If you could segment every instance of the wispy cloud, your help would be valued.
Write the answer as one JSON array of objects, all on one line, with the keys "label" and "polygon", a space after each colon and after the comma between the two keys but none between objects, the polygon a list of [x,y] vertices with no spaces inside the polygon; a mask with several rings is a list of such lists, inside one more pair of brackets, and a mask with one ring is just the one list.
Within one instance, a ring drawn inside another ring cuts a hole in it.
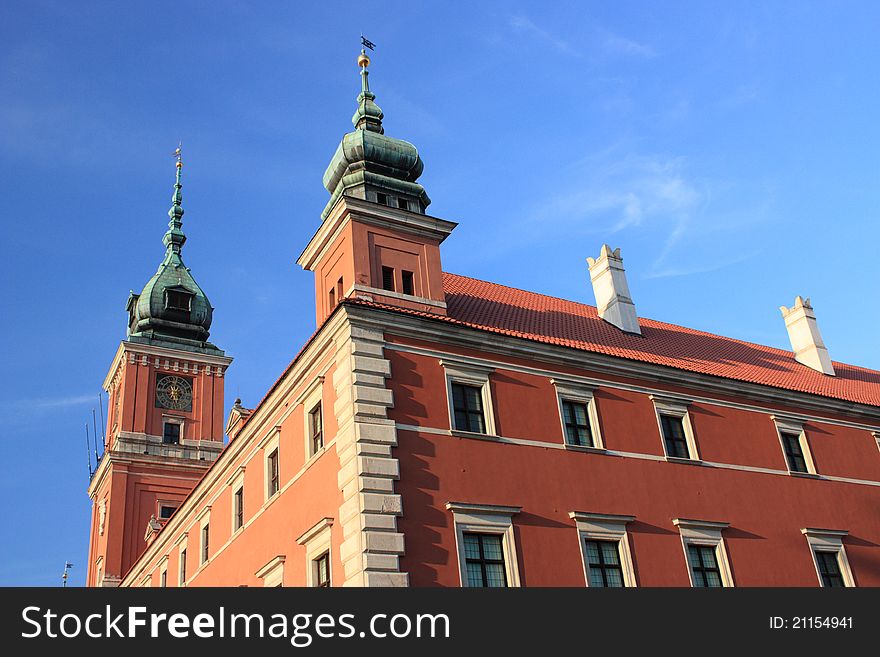
[{"label": "wispy cloud", "polygon": [[531,36],[548,44],[560,52],[570,55],[580,57],[582,54],[577,50],[566,40],[544,28],[540,27],[527,17],[521,14],[511,17],[510,22],[511,27],[517,31]]},{"label": "wispy cloud", "polygon": [[[589,237],[598,244],[615,239],[623,234],[653,243],[653,260],[643,268],[641,275],[647,278],[661,278],[711,272],[735,265],[758,255],[752,242],[742,237],[749,234],[745,227],[763,220],[768,210],[752,199],[746,202],[740,201],[737,195],[744,190],[733,184],[697,177],[691,173],[688,161],[684,157],[640,154],[614,147],[563,167],[571,173],[562,182],[564,189],[540,202],[537,210],[525,218],[512,232],[518,240],[530,242],[539,241],[554,235],[565,234],[574,239]],[[716,205],[716,192],[724,196],[723,205]]]},{"label": "wispy cloud", "polygon": [[602,47],[605,52],[609,54],[639,57],[649,59],[651,59],[657,56],[657,52],[652,46],[609,32],[605,32],[602,42]]},{"label": "wispy cloud", "polygon": [[85,406],[90,403],[95,404],[97,401],[97,394],[89,395],[75,395],[46,398],[36,398],[15,400],[10,403],[16,410],[30,412],[49,411],[78,406]]}]

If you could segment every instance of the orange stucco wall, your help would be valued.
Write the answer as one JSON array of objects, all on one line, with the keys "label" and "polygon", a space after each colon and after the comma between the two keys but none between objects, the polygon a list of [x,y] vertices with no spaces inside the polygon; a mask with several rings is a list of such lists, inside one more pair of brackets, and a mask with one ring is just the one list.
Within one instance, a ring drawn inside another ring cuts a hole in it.
[{"label": "orange stucco wall", "polygon": [[[818,580],[802,527],[850,530],[844,542],[857,585],[880,585],[880,516],[875,511],[880,500],[880,487],[789,475],[771,414],[698,401],[688,408],[699,453],[704,462],[777,470],[769,473],[656,460],[665,452],[650,395],[613,387],[624,379],[595,372],[580,372],[610,382],[594,391],[601,432],[606,449],[633,454],[622,456],[558,449],[564,442],[555,389],[548,376],[505,369],[502,363],[530,364],[494,354],[481,356],[501,363],[489,377],[498,435],[538,443],[528,446],[399,428],[397,456],[402,474],[396,490],[403,495],[404,514],[398,523],[406,538],[406,553],[400,562],[414,586],[460,585],[452,514],[444,508],[448,501],[523,507],[513,520],[522,584],[535,586],[584,585],[583,563],[571,511],[637,516],[627,529],[639,586],[689,586],[689,578],[680,535],[671,518],[681,517],[731,523],[723,533],[735,586],[817,586]],[[445,430],[450,428],[444,371],[437,357],[389,349],[395,405],[390,414],[399,424]],[[870,431],[822,421],[807,421],[805,431],[819,474],[880,482],[880,453]],[[481,354],[389,336],[388,340],[472,356]],[[695,391],[641,383],[687,396]],[[654,455],[650,461],[635,455]]]},{"label": "orange stucco wall", "polygon": [[[177,586],[179,570],[179,538],[187,533],[187,579],[190,586],[247,585],[263,586],[256,574],[260,568],[279,555],[284,555],[284,585],[306,585],[306,549],[295,540],[323,518],[334,519],[331,529],[331,542],[337,548],[343,539],[337,518],[341,499],[337,484],[338,461],[333,444],[337,428],[332,409],[335,398],[332,382],[333,366],[329,351],[302,378],[301,383],[280,397],[266,402],[273,410],[254,414],[205,478],[205,483],[193,492],[193,505],[182,508],[159,535],[151,555],[138,565],[139,574],[132,583],[141,586],[145,575],[155,587],[159,585],[159,563],[167,556],[167,586]],[[322,371],[324,378],[321,386],[325,447],[316,457],[307,458],[304,407],[298,399]],[[265,452],[273,443],[260,447],[262,441],[278,433],[280,492],[266,501]],[[244,529],[233,532],[233,489],[229,481],[244,466]],[[209,562],[200,564],[200,515],[209,506]],[[342,566],[337,549],[332,552],[331,571],[334,582],[341,577]],[[237,445],[244,446],[241,453],[234,452]]]}]

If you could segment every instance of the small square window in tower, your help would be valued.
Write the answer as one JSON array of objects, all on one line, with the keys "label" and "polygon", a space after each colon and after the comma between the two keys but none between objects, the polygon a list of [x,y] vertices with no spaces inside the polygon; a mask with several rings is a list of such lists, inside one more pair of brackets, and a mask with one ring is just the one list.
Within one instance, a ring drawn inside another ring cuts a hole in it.
[{"label": "small square window in tower", "polygon": [[382,281],[383,289],[387,291],[395,291],[394,270],[392,267],[382,266]]},{"label": "small square window in tower", "polygon": [[414,273],[410,271],[403,270],[401,273],[402,277],[402,290],[403,294],[410,295],[414,295]]},{"label": "small square window in tower", "polygon": [[187,290],[183,289],[166,289],[165,294],[166,296],[165,301],[166,309],[174,311],[186,312],[190,312],[193,294]]}]

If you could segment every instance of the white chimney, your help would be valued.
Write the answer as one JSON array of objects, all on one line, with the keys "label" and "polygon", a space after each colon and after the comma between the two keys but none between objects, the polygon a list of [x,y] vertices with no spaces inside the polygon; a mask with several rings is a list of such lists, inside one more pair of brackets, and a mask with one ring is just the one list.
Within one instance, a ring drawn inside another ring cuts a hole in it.
[{"label": "white chimney", "polygon": [[628,333],[641,334],[636,309],[631,298],[619,247],[613,251],[606,243],[602,248],[598,259],[587,258],[591,280],[595,296],[598,313],[601,318]]},{"label": "white chimney", "polygon": [[801,296],[796,296],[794,307],[790,308],[784,306],[780,307],[784,319],[795,358],[799,362],[815,370],[831,376],[835,374],[828,351],[824,344],[819,331],[815,314],[808,298],[804,300]]}]

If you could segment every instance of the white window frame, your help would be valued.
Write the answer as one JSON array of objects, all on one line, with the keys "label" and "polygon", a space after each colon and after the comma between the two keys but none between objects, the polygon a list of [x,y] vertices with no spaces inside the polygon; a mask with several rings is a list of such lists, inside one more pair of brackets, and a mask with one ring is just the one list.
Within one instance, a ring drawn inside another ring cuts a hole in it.
[{"label": "white window frame", "polygon": [[[450,428],[453,433],[459,433],[465,435],[497,435],[491,394],[490,375],[495,372],[494,368],[485,366],[446,359],[440,359],[440,364],[443,368],[446,381],[447,402],[449,417]],[[455,428],[455,418],[452,388],[453,383],[476,387],[480,388],[483,410],[485,434],[476,433]]]},{"label": "white window frame", "polygon": [[185,417],[162,414],[162,444],[165,445],[164,440],[164,428],[165,424],[174,424],[179,426],[179,435],[177,443],[168,443],[168,445],[177,445],[181,446],[184,444],[185,426],[186,421]]},{"label": "white window frame", "polygon": [[159,575],[159,586],[162,587],[163,575],[165,580],[165,587],[167,588],[168,584],[167,580],[168,572],[167,574],[169,557],[166,554],[160,561],[158,565]]},{"label": "white window frame", "polygon": [[[654,405],[656,419],[665,458],[671,461],[701,461],[689,412],[691,401],[686,399],[653,395],[649,396]],[[666,442],[663,430],[661,415],[667,415],[681,418],[689,454],[688,458],[670,456],[666,449]]]},{"label": "white window frame", "polygon": [[[198,571],[210,562],[210,526],[211,506],[206,506],[199,514],[196,518],[199,526],[199,542],[198,565]],[[204,529],[207,525],[209,527],[208,536],[208,551],[207,558],[203,559],[205,555],[205,536]]]},{"label": "white window frame", "polygon": [[[281,426],[276,426],[263,440],[258,446],[262,449],[263,457],[263,475],[264,481],[263,489],[264,507],[280,493],[282,488],[281,481],[280,437],[281,431]],[[270,475],[270,463],[269,456],[277,450],[278,456],[278,490],[269,495]]]},{"label": "white window frame", "polygon": [[297,543],[305,547],[307,587],[314,587],[318,585],[317,559],[327,552],[328,556],[328,576],[331,588],[333,584],[333,577],[331,541],[333,518],[325,517],[320,520],[297,539]]},{"label": "white window frame", "polygon": [[[305,461],[307,462],[326,451],[327,438],[324,420],[326,416],[323,398],[323,388],[324,376],[317,376],[297,398],[295,404],[303,404],[303,429]],[[310,423],[310,414],[319,403],[321,407],[321,424],[323,436],[323,447],[316,451],[312,451],[312,435]]]},{"label": "white window frame", "polygon": [[459,565],[460,583],[462,587],[468,587],[467,572],[463,534],[469,532],[501,536],[505,563],[505,569],[508,587],[521,587],[513,523],[513,516],[521,511],[521,507],[478,504],[455,502],[447,502],[446,507],[453,515],[456,545]]},{"label": "white window frame", "polygon": [[692,587],[694,586],[693,576],[688,551],[688,545],[707,546],[714,547],[723,587],[735,587],[725,543],[722,534],[723,530],[729,527],[730,523],[680,518],[673,518],[672,523],[679,528],[688,577]]},{"label": "white window frame", "polygon": [[880,449],[880,431],[873,431],[872,434],[876,442],[879,451]]},{"label": "white window frame", "polygon": [[263,586],[267,588],[271,588],[283,586],[284,574],[284,564],[286,559],[286,555],[278,555],[274,557],[262,567],[256,571],[255,576],[263,580]]},{"label": "white window frame", "polygon": [[[186,551],[188,561],[189,553],[187,549],[188,541],[188,533],[184,532],[176,542],[178,553],[177,578],[179,587],[183,587],[186,586],[186,575],[185,568],[182,572],[181,567],[183,559],[182,555]],[[188,562],[186,566],[190,565]]]},{"label": "white window frame", "polygon": [[236,469],[234,473],[227,482],[230,488],[231,528],[231,535],[233,536],[243,529],[246,523],[243,512],[242,515],[242,525],[236,528],[237,515],[235,501],[236,494],[238,490],[242,490],[242,505],[244,511],[244,486],[245,466],[241,465]]},{"label": "white window frame", "polygon": [[[563,441],[566,448],[577,450],[605,450],[604,443],[601,433],[597,407],[594,395],[596,387],[590,385],[558,378],[552,378],[551,382],[556,390],[559,415]],[[563,401],[585,404],[587,408],[591,435],[593,440],[593,447],[568,444],[567,440],[563,407]]]},{"label": "white window frame", "polygon": [[847,530],[834,530],[811,528],[802,528],[801,532],[806,536],[814,566],[820,587],[824,587],[816,555],[816,551],[836,552],[840,571],[846,587],[856,587],[855,582],[842,539],[849,534]]},{"label": "white window frame", "polygon": [[[804,428],[805,421],[797,418],[787,417],[776,415],[770,416],[776,427],[778,439],[787,471],[793,475],[816,475],[817,471],[813,459],[811,451]],[[801,450],[803,454],[807,469],[807,473],[793,471],[789,462],[782,436],[783,433],[793,434],[797,434]]]},{"label": "white window frame", "polygon": [[590,513],[573,511],[568,516],[576,522],[580,552],[582,557],[586,587],[590,587],[589,568],[585,545],[585,540],[612,541],[617,543],[619,558],[624,587],[637,587],[635,574],[626,526],[635,519],[635,516]]},{"label": "white window frame", "polygon": [[172,515],[179,509],[181,503],[177,502],[170,502],[166,500],[157,500],[156,519],[162,521],[162,520],[166,521],[170,519],[171,515],[167,518],[162,518],[161,511],[163,507],[169,508],[173,508]]}]

